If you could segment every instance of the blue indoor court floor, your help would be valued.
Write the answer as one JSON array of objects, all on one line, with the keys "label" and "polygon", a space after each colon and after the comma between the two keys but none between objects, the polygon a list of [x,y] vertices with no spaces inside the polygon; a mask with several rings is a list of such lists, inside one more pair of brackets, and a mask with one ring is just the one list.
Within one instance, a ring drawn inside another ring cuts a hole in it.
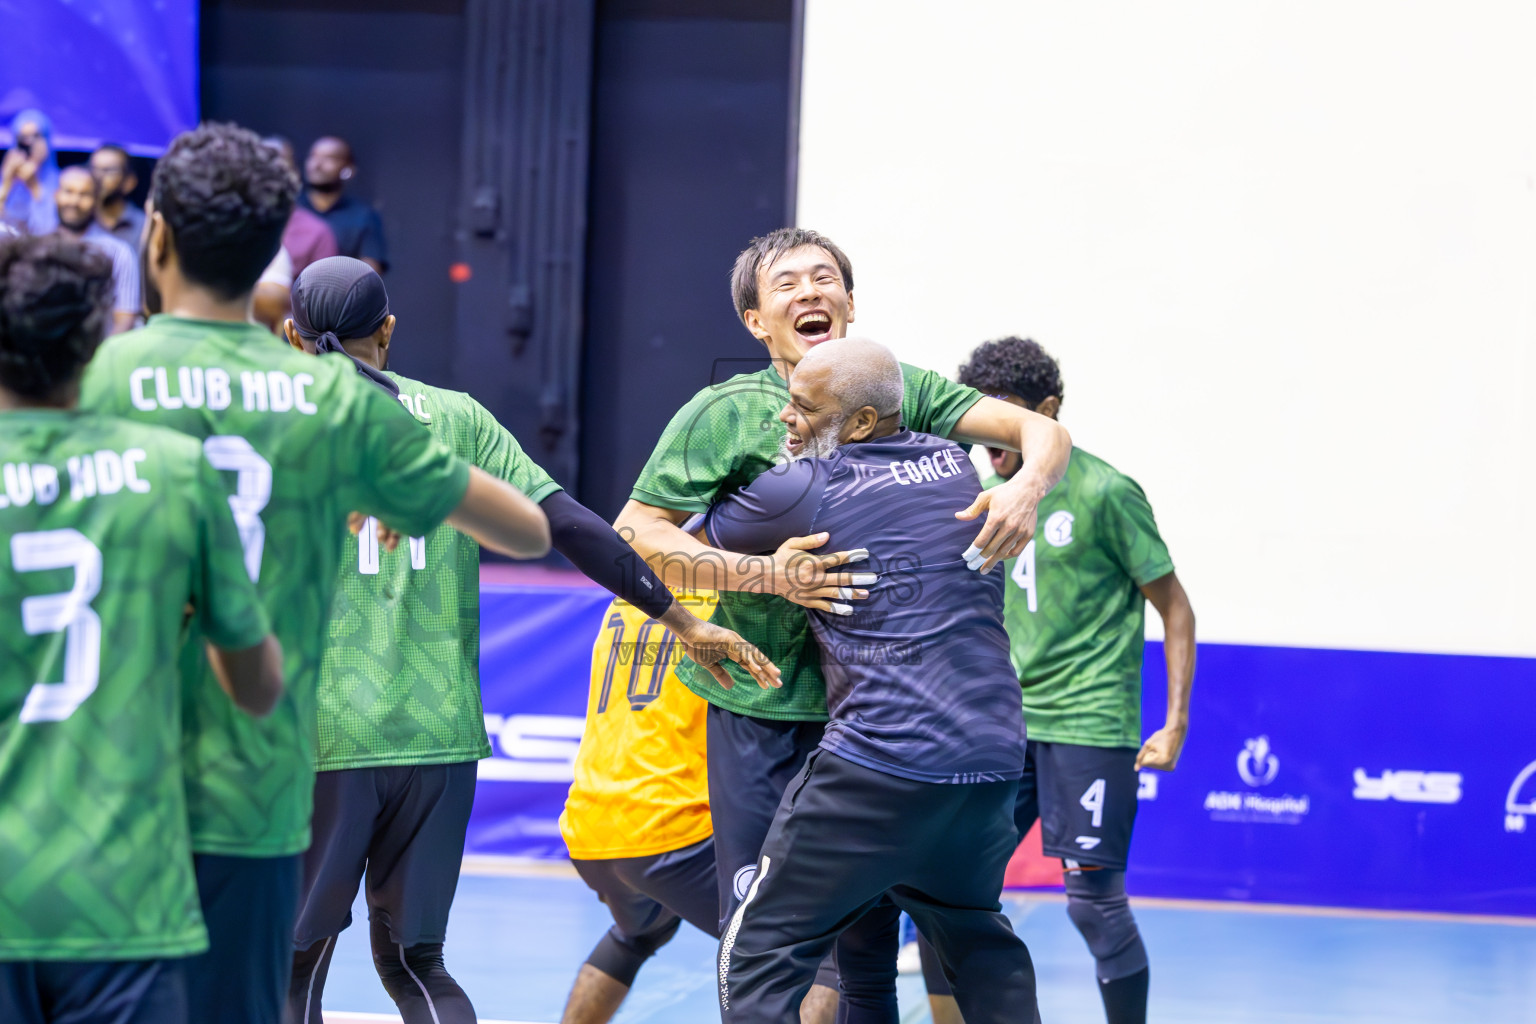
[{"label": "blue indoor court floor", "polygon": [[[1224,905],[1139,901],[1136,912],[1153,958],[1151,1021],[1157,1024],[1409,1024],[1536,1024],[1536,921],[1493,922],[1226,909]],[[565,867],[466,864],[451,922],[447,953],[450,969],[473,999],[482,1022],[556,1023],[577,967],[609,923],[604,908]],[[1042,1017],[1046,1024],[1096,1024],[1103,1020],[1088,953],[1066,916],[1060,895],[1009,896],[1004,906],[1030,947],[1039,977]],[[642,972],[616,1024],[713,1024],[718,1021],[713,982],[714,941],[687,926]],[[391,1004],[372,969],[365,929],[354,924],[339,942],[326,992],[327,1022],[339,1024],[394,1020]],[[903,1024],[928,1024],[920,977],[901,978]],[[367,914],[360,900],[353,915],[361,923]]]}]

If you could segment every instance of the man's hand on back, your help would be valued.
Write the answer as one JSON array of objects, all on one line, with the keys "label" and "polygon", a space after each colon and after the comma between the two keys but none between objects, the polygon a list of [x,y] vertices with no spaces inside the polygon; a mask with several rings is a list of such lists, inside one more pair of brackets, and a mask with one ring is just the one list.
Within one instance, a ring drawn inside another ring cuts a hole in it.
[{"label": "man's hand on back", "polygon": [[810,553],[825,544],[830,537],[827,533],[787,539],[773,555],[773,572],[770,592],[806,608],[842,615],[852,614],[852,606],[847,602],[868,598],[868,589],[855,589],[873,585],[879,579],[875,573],[834,573],[829,571],[837,566],[867,559],[868,551],[862,548],[819,555]]},{"label": "man's hand on back", "polygon": [[1019,555],[1035,534],[1038,503],[1048,490],[1032,475],[1022,471],[1007,482],[990,490],[982,491],[968,508],[955,514],[957,519],[972,520],[986,513],[986,523],[971,546],[963,555],[972,568],[987,574],[999,561]]}]

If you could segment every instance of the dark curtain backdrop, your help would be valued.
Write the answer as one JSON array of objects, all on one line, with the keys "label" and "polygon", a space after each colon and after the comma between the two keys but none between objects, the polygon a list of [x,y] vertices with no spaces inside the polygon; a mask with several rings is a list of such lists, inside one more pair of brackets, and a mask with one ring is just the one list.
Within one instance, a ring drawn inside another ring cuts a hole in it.
[{"label": "dark curtain backdrop", "polygon": [[348,188],[380,209],[393,263],[386,280],[399,325],[391,354],[391,369],[435,385],[464,388],[447,374],[457,334],[450,276],[459,182],[464,17],[462,0],[370,0],[366,4],[285,0],[203,0],[202,101],[205,119],[233,120],[264,134],[280,134],[292,139],[300,165],[313,139],[332,133],[350,141],[359,167]]},{"label": "dark curtain backdrop", "polygon": [[[560,343],[580,352],[581,388],[572,409],[580,468],[560,471],[561,481],[606,518],[615,515],[666,421],[689,396],[710,381],[716,359],[755,359],[762,349],[736,321],[729,297],[727,271],[747,239],[782,224],[789,217],[794,0],[600,0],[595,19],[584,311]],[[399,323],[391,366],[429,383],[475,392],[478,353],[504,351],[507,314],[499,300],[461,304],[448,272],[472,226],[461,225],[466,41],[465,0],[204,0],[201,11],[201,114],[292,138],[300,160],[314,137],[337,133],[352,142],[359,166],[350,188],[380,208],[394,263],[386,279]],[[535,452],[531,413],[486,395],[487,405]],[[455,360],[462,343],[477,358]]]},{"label": "dark curtain backdrop", "polygon": [[611,519],[628,499],[630,487],[672,414],[711,379],[768,365],[763,348],[735,318],[728,277],[734,258],[750,238],[785,224],[791,95],[791,2],[716,3],[630,2],[599,4],[590,196],[581,494],[592,508]]}]

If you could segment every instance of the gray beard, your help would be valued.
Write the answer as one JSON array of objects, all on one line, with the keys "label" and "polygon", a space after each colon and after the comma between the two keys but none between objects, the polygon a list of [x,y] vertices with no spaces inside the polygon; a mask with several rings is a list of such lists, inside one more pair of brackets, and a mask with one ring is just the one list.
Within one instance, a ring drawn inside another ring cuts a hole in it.
[{"label": "gray beard", "polygon": [[798,452],[790,452],[788,433],[781,440],[778,453],[779,461],[784,462],[795,461],[806,458],[825,458],[834,453],[839,446],[838,438],[845,421],[845,417],[837,417],[825,424],[821,432],[803,441],[801,448]]}]

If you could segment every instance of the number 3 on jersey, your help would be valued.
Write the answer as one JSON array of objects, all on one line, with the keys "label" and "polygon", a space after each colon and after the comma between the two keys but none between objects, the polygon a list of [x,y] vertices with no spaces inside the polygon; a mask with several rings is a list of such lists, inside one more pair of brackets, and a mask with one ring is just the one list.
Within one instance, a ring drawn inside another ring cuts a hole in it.
[{"label": "number 3 on jersey", "polygon": [[1031,539],[1023,551],[1016,559],[1011,575],[1013,582],[1026,592],[1028,612],[1033,613],[1037,612],[1037,595],[1035,561],[1036,541]]},{"label": "number 3 on jersey", "polygon": [[205,458],[216,470],[237,472],[236,490],[228,500],[239,533],[248,575],[252,582],[258,582],[264,545],[265,528],[260,516],[270,500],[272,485],[271,465],[243,437],[228,435],[213,435],[204,440]]},{"label": "number 3 on jersey", "polygon": [[100,673],[101,619],[89,604],[98,594],[102,583],[102,554],[97,546],[73,528],[15,534],[10,543],[13,567],[19,573],[72,568],[75,576],[70,591],[29,597],[20,602],[23,629],[28,636],[64,632],[63,682],[34,684],[29,691],[19,716],[22,723],[50,722],[66,720],[97,688]]}]

